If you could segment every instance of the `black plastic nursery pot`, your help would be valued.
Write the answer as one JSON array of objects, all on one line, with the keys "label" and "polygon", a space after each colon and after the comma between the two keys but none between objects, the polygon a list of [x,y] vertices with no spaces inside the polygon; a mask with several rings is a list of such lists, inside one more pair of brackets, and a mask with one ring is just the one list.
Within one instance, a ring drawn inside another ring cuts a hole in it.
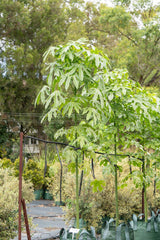
[{"label": "black plastic nursery pot", "polygon": [[53,195],[48,191],[50,190],[45,190],[44,197],[45,200],[53,200]]},{"label": "black plastic nursery pot", "polygon": [[39,200],[43,198],[43,189],[37,189],[39,190],[34,190],[34,192],[35,200]]},{"label": "black plastic nursery pot", "polygon": [[140,220],[139,216],[141,216],[144,214],[141,214],[137,217],[134,213],[133,218],[133,226],[135,238],[135,240],[160,240],[160,216],[159,214],[155,215],[152,211],[152,217],[150,217],[146,223],[144,220],[144,218]]},{"label": "black plastic nursery pot", "polygon": [[55,205],[58,206],[65,206],[65,202],[61,201],[55,201]]},{"label": "black plastic nursery pot", "polygon": [[[100,238],[98,239],[105,240],[134,240],[134,233],[133,229],[129,227],[130,226],[124,224],[120,224],[117,228],[114,226],[110,226],[108,230],[108,227],[102,230],[102,233]],[[66,231],[65,229],[64,232],[61,234],[60,239],[61,240],[69,240],[73,239],[84,240],[96,240],[96,238],[94,234],[91,233],[93,232],[89,232],[84,229],[82,230],[80,230],[78,238],[76,234],[74,235],[68,230]]]},{"label": "black plastic nursery pot", "polygon": [[160,240],[160,232],[149,231],[151,232],[146,231],[146,229],[142,228],[140,229],[136,231],[135,231],[134,235],[135,233],[135,238],[133,239],[138,240]]},{"label": "black plastic nursery pot", "polygon": [[101,239],[102,240],[132,240],[136,239],[134,237],[134,233],[133,229],[130,225],[123,223],[121,224],[116,228],[115,224],[111,224],[111,226],[109,222],[108,223],[107,221],[106,226],[103,230],[102,228]]},{"label": "black plastic nursery pot", "polygon": [[146,223],[143,221],[138,221],[137,230],[134,231],[135,240],[160,240],[160,229],[155,230],[155,223],[153,222],[151,222],[151,226],[147,227],[148,223]]},{"label": "black plastic nursery pot", "polygon": [[[96,240],[96,238],[93,233],[91,233],[84,229],[78,230],[80,231],[76,234],[73,234],[73,231],[72,233],[70,232],[71,228],[67,230],[63,229],[63,231],[61,231],[60,236],[60,240],[70,240],[74,239],[83,240]],[[75,230],[77,229],[73,228],[71,229],[75,229]]]},{"label": "black plastic nursery pot", "polygon": [[[160,240],[160,214],[156,214],[152,213],[152,218],[151,216],[149,220],[148,218],[147,224],[144,220],[144,218],[140,218],[145,214],[141,214],[137,217],[134,213],[133,216],[133,220],[127,223],[122,223],[117,226],[116,228],[116,224],[114,219],[112,219],[106,220],[105,225],[103,225],[101,232],[101,236],[97,239],[106,240]],[[79,239],[80,240],[96,240],[96,234],[95,236],[93,229],[95,228],[91,227],[93,231],[89,231],[89,232],[82,228],[86,228],[85,227],[83,223],[79,232],[78,238],[75,237],[77,237],[76,233],[74,236],[70,231],[71,230],[64,230],[63,234],[60,237],[61,240]]]}]

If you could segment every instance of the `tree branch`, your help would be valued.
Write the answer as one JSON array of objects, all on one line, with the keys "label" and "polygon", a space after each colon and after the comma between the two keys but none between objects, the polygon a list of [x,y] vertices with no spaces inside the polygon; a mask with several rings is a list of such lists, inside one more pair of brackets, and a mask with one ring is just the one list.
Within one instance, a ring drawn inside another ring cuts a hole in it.
[{"label": "tree branch", "polygon": [[[117,28],[117,30],[121,35],[125,37],[129,40],[134,43],[135,46],[139,46],[138,45],[134,39],[133,39],[128,35],[124,33]],[[106,30],[94,28],[93,28],[89,30],[92,31],[97,31],[110,34],[111,36],[111,32]]]},{"label": "tree branch", "polygon": [[129,40],[133,42],[135,46],[139,46],[138,45],[134,39],[133,39],[129,36],[124,33],[117,28],[118,32]]}]

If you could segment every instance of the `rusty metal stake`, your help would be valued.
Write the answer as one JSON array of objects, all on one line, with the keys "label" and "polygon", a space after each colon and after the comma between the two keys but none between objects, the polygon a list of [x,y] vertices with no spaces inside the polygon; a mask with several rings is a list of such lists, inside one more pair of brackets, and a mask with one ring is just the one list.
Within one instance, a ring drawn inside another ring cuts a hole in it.
[{"label": "rusty metal stake", "polygon": [[22,192],[22,175],[23,161],[22,163],[23,155],[23,132],[20,132],[20,153],[19,168],[19,218],[18,225],[19,223],[18,228],[18,240],[21,240],[21,208]]},{"label": "rusty metal stake", "polygon": [[28,240],[31,240],[30,232],[28,220],[26,207],[25,200],[23,199],[21,200],[22,204],[24,217],[26,229],[27,236]]},{"label": "rusty metal stake", "polygon": [[62,203],[62,182],[63,168],[62,161],[61,160],[58,149],[58,148],[56,143],[56,149],[59,160],[61,166],[60,175],[60,206]]}]

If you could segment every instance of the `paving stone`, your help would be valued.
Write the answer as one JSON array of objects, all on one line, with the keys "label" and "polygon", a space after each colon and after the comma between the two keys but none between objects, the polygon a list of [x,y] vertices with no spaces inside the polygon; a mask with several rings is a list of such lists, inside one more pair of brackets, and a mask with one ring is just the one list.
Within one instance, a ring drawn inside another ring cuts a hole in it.
[{"label": "paving stone", "polygon": [[[64,218],[64,213],[61,207],[54,206],[54,202],[49,200],[37,200],[27,205],[27,215],[33,218],[33,224],[37,226],[32,229],[30,229],[31,233],[31,239],[34,240],[40,240],[49,238],[57,236],[62,228],[67,228]],[[22,233],[22,240],[27,240],[27,236],[26,233]],[[17,236],[14,240],[18,240]]]}]

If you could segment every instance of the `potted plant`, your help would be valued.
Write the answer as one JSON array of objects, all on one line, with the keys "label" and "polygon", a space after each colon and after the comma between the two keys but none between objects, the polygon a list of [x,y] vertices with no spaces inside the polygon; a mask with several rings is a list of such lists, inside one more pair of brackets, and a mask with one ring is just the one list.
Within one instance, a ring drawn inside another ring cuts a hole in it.
[{"label": "potted plant", "polygon": [[34,189],[35,199],[37,200],[42,198],[43,196],[43,191],[44,179],[43,172],[38,166],[37,162],[33,161],[35,160],[29,159],[27,163],[24,168],[24,172],[23,175],[25,180],[30,180],[32,182]]}]

